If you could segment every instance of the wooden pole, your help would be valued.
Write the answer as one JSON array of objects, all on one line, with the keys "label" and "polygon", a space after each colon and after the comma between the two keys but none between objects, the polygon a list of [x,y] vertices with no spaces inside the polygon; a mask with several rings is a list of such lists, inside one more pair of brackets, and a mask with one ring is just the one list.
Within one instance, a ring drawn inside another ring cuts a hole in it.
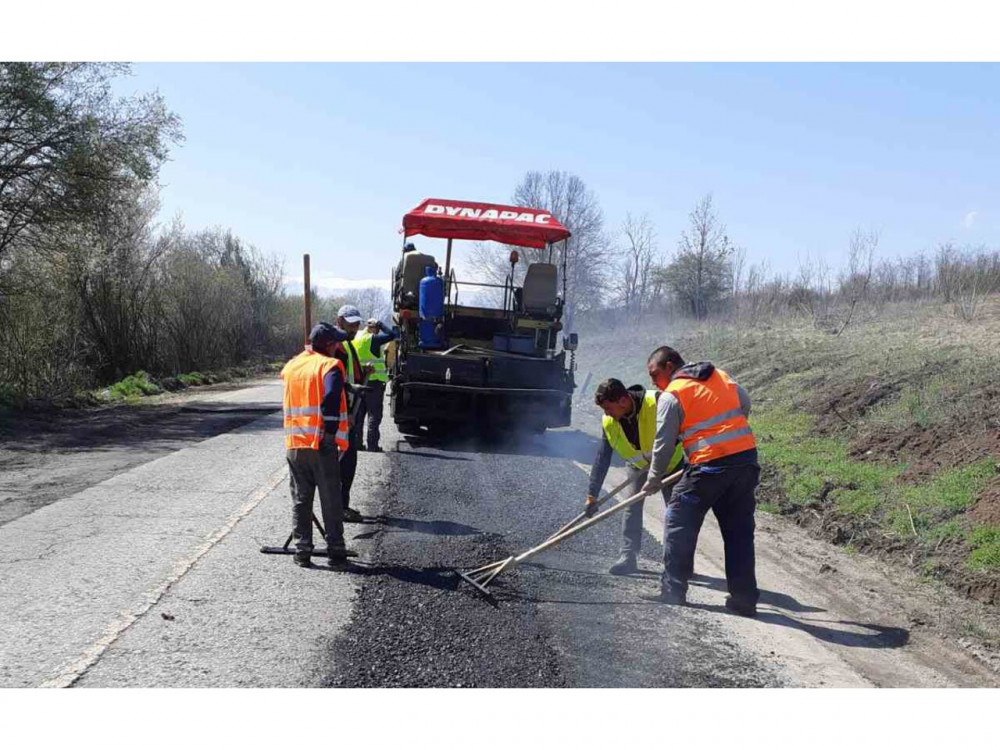
[{"label": "wooden pole", "polygon": [[447,243],[445,272],[444,279],[446,287],[445,292],[447,301],[450,303],[451,284],[450,283],[450,269],[452,250],[452,238],[448,238]]},{"label": "wooden pole", "polygon": [[303,258],[304,278],[304,320],[305,342],[309,344],[309,335],[312,329],[311,316],[311,295],[310,272],[310,258],[309,254],[304,254]]}]

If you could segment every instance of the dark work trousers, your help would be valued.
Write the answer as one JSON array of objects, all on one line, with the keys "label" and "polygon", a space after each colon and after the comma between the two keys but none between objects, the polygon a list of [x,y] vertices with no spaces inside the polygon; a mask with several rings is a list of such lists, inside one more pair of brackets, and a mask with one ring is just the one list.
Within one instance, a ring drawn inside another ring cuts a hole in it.
[{"label": "dark work trousers", "polygon": [[337,449],[333,436],[329,435],[324,437],[319,449],[290,449],[285,452],[289,467],[290,487],[293,504],[293,539],[296,551],[308,553],[313,551],[313,502],[315,492],[318,488],[324,527],[327,534],[327,544],[330,549],[344,548],[343,510],[340,501],[340,474]]},{"label": "dark work trousers", "polygon": [[385,386],[385,382],[369,380],[367,384],[370,389],[365,395],[365,410],[367,414],[367,422],[366,443],[368,451],[379,448],[380,438],[380,426],[383,414],[383,405]]},{"label": "dark work trousers", "polygon": [[694,558],[698,535],[706,513],[712,509],[718,521],[724,544],[726,578],[730,595],[740,603],[756,605],[759,595],[755,573],[754,532],[755,489],[758,483],[760,468],[755,464],[720,466],[690,465],[673,489],[667,508],[664,537],[664,571],[661,581],[662,588],[674,594],[685,595],[693,572]]},{"label": "dark work trousers", "polygon": [[360,395],[356,397],[362,399],[358,405],[353,427],[349,430],[349,448],[341,454],[340,461],[341,496],[343,509],[345,510],[350,507],[350,492],[355,477],[358,457],[358,448],[361,443],[361,437],[365,414],[364,399]]},{"label": "dark work trousers", "polygon": [[[643,512],[645,500],[641,500],[622,511],[622,543],[621,550],[622,554],[629,554],[637,556],[640,552],[643,528]],[[606,509],[616,502],[639,493],[646,482],[648,477],[648,469],[638,470],[628,466],[627,471],[630,484],[626,490],[628,494],[623,496],[621,493],[601,507]],[[664,489],[662,493],[665,504],[668,497],[668,490]]]}]

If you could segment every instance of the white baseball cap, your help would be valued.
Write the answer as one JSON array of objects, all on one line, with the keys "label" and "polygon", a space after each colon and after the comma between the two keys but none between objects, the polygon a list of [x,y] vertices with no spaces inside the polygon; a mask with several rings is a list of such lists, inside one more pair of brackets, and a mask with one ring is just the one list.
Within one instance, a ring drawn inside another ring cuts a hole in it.
[{"label": "white baseball cap", "polygon": [[342,318],[349,323],[359,323],[362,321],[362,317],[357,307],[353,305],[343,305],[338,311],[338,317]]}]

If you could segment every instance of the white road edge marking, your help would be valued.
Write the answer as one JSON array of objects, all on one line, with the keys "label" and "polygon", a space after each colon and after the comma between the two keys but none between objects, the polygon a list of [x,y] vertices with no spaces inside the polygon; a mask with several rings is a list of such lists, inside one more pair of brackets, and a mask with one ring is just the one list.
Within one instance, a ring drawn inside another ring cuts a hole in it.
[{"label": "white road edge marking", "polygon": [[236,524],[250,513],[287,477],[288,467],[283,466],[269,477],[265,483],[251,494],[246,502],[218,529],[208,536],[202,544],[187,558],[176,563],[170,576],[149,593],[145,604],[132,611],[121,611],[119,618],[108,625],[103,636],[83,652],[80,658],[62,670],[60,674],[42,683],[40,687],[51,688],[70,687],[92,666],[98,661],[106,650],[132,625],[158,603],[171,587],[179,580],[209,551],[235,528]]}]

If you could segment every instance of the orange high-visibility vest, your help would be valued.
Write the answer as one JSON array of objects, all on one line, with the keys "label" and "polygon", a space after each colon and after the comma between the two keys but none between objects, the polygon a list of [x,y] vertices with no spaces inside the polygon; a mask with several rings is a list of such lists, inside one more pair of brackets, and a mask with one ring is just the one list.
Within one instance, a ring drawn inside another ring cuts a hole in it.
[{"label": "orange high-visibility vest", "polygon": [[[344,367],[340,361],[307,349],[286,364],[281,373],[284,384],[284,416],[285,444],[287,449],[318,449],[323,435],[332,431],[332,424],[326,424],[321,409],[323,397],[323,380],[332,369],[339,368],[344,381]],[[335,441],[341,451],[348,450],[348,418],[345,391],[341,390],[339,416],[327,418],[326,422],[336,421]]]},{"label": "orange high-visibility vest", "polygon": [[706,380],[699,380],[681,375],[673,378],[665,390],[679,400],[683,410],[683,416],[679,437],[690,464],[699,464],[730,455],[755,448],[756,442],[741,406],[735,382],[723,371],[716,368]]}]

